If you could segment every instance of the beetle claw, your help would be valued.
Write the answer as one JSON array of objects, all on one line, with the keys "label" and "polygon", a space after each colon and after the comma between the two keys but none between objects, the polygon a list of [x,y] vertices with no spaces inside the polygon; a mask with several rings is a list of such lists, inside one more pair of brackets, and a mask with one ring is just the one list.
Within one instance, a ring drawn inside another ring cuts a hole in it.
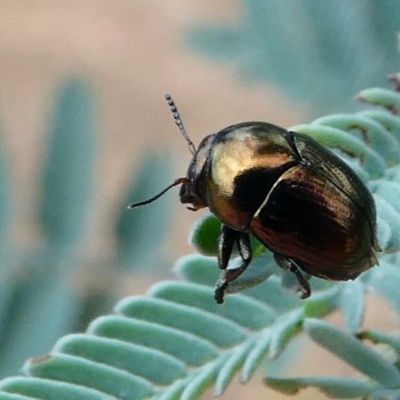
[{"label": "beetle claw", "polygon": [[310,285],[308,281],[299,270],[295,263],[289,258],[280,254],[274,253],[274,257],[276,262],[281,268],[294,274],[297,279],[299,286],[298,292],[301,292],[300,298],[303,299],[310,297],[311,291]]},{"label": "beetle claw", "polygon": [[311,291],[310,286],[308,282],[304,280],[305,281],[300,282],[299,280],[300,286],[300,293],[301,291],[300,299],[305,300],[303,299],[307,299],[311,295]]}]

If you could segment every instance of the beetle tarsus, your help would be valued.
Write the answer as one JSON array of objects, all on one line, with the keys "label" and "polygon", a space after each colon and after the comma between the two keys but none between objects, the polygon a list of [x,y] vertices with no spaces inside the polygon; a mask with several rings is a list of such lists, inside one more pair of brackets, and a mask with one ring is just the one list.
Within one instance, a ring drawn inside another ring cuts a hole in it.
[{"label": "beetle tarsus", "polygon": [[297,279],[299,284],[299,288],[301,293],[300,298],[303,299],[310,297],[311,291],[309,283],[304,277],[295,264],[292,260],[280,254],[274,254],[275,260],[280,267],[287,271],[291,272],[295,275]]},{"label": "beetle tarsus", "polygon": [[[218,262],[219,268],[223,270],[223,271],[216,285],[215,293],[214,297],[218,304],[222,304],[224,301],[224,294],[228,286],[228,283],[235,280],[246,270],[252,259],[252,251],[249,236],[248,234],[234,230],[224,225],[223,225],[220,233],[218,245]],[[231,269],[227,269],[230,258],[233,248],[234,242],[236,242],[241,260],[241,265],[237,268]]]},{"label": "beetle tarsus", "polygon": [[[306,299],[311,296],[311,291],[309,283],[307,282],[298,270],[297,271],[296,276],[300,284],[301,293],[300,297],[302,300]],[[299,279],[298,273],[299,274],[301,278]]]},{"label": "beetle tarsus", "polygon": [[218,304],[223,304],[224,302],[224,298],[225,290],[226,290],[228,286],[228,282],[225,280],[219,280],[216,285],[215,293],[214,294],[214,298]]}]

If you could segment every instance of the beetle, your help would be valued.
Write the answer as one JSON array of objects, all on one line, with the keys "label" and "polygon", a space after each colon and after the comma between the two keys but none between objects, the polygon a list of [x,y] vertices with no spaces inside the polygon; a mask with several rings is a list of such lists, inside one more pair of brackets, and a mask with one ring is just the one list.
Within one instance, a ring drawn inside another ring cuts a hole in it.
[{"label": "beetle", "polygon": [[[218,241],[218,264],[222,272],[215,289],[215,301],[222,304],[228,285],[243,273],[251,262],[252,254],[249,235],[253,234],[273,255],[278,266],[295,274],[299,285],[300,296],[303,300],[311,295],[310,285],[304,274],[335,281],[351,280],[378,263],[375,252],[379,252],[380,248],[377,240],[376,211],[372,195],[351,168],[334,153],[307,135],[290,131],[266,122],[245,122],[235,124],[205,137],[196,149],[186,132],[177,108],[170,95],[166,93],[165,97],[170,107],[175,122],[188,144],[193,156],[185,177],[178,179],[158,194],[147,200],[132,204],[128,208],[134,208],[152,202],[176,185],[181,185],[179,196],[182,204],[190,204],[189,209],[195,211],[207,207],[222,224],[221,232]],[[235,269],[227,269],[235,243],[241,258],[241,265]]]}]

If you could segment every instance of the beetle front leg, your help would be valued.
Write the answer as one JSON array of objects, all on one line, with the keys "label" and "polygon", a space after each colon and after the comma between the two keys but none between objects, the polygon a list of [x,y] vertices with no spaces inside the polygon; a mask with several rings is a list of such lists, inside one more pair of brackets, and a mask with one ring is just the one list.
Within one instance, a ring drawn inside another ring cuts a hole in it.
[{"label": "beetle front leg", "polygon": [[303,276],[293,261],[289,258],[280,254],[274,253],[274,258],[277,264],[283,269],[287,271],[294,273],[298,281],[300,286],[301,294],[300,299],[306,299],[311,295],[311,291],[310,286],[307,280]]},{"label": "beetle front leg", "polygon": [[[224,270],[221,275],[216,285],[215,293],[214,297],[218,304],[222,304],[224,301],[224,293],[228,286],[229,282],[233,281],[239,277],[246,269],[251,261],[252,257],[252,253],[250,241],[248,234],[236,231],[224,225],[223,226],[219,237],[218,250],[218,264],[220,268]],[[236,242],[242,262],[238,268],[229,271],[227,268],[232,251],[234,242]]]},{"label": "beetle front leg", "polygon": [[221,230],[218,240],[218,256],[217,254],[218,264],[219,268],[225,270],[227,267],[233,250],[233,246],[238,237],[239,232],[230,228],[223,224]]}]

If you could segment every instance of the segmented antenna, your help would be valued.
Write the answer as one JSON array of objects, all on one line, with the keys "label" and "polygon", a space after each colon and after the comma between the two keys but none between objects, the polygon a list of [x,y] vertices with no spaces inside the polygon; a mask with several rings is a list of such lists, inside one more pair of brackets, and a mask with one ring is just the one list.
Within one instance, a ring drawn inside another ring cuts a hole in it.
[{"label": "segmented antenna", "polygon": [[185,129],[181,118],[178,110],[170,94],[166,92],[164,96],[169,106],[173,116],[173,118],[175,122],[181,133],[187,142],[191,153],[193,156],[196,152],[195,146],[189,137]]},{"label": "segmented antenna", "polygon": [[129,209],[135,208],[141,206],[152,203],[172,188],[180,184],[186,183],[187,182],[187,178],[178,178],[171,184],[161,191],[161,192],[146,200],[138,202],[132,204],[127,207]]}]

